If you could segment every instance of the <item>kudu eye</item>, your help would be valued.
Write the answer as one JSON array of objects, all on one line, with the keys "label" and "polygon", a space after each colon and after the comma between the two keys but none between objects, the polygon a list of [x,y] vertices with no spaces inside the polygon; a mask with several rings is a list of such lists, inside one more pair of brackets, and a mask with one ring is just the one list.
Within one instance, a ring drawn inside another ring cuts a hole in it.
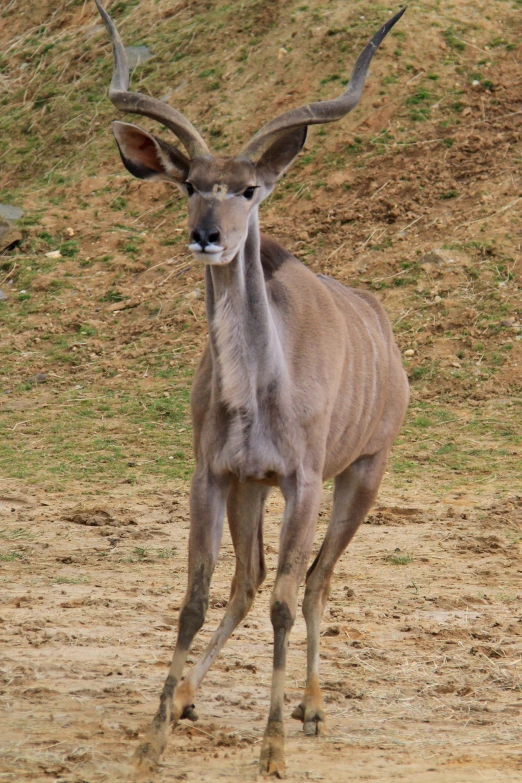
[{"label": "kudu eye", "polygon": [[243,193],[244,198],[248,199],[246,200],[250,200],[253,198],[256,188],[256,186],[249,186]]},{"label": "kudu eye", "polygon": [[194,186],[188,181],[184,183],[187,191],[187,194],[189,197],[193,195],[195,191],[194,190]]}]

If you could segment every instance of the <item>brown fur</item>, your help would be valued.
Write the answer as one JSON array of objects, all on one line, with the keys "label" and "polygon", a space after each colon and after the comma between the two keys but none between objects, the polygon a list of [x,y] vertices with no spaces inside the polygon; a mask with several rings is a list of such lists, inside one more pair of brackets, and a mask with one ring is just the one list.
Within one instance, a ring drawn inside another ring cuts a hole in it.
[{"label": "brown fur", "polygon": [[260,250],[261,262],[265,281],[270,281],[283,264],[298,260],[275,240],[265,234],[261,233],[261,239]]},{"label": "brown fur", "polygon": [[[320,622],[327,600],[333,568],[375,500],[392,442],[400,427],[408,401],[408,384],[388,320],[379,302],[368,292],[350,289],[324,276],[317,277],[271,238],[259,235],[258,208],[303,147],[308,125],[339,119],[357,105],[374,51],[405,9],[388,19],[360,54],[347,87],[342,96],[285,112],[262,128],[235,159],[213,157],[194,126],[181,114],[151,97],[128,92],[129,76],[123,45],[111,20],[97,0],[98,8],[112,41],[115,64],[109,95],[118,108],[159,119],[179,137],[189,155],[136,126],[118,122],[112,126],[123,162],[134,176],[172,181],[189,198],[188,221],[191,251],[206,267],[206,303],[209,339],[194,380],[191,400],[196,467],[192,478],[187,590],[180,615],[176,647],[157,713],[134,758],[147,773],[158,761],[166,743],[170,720],[197,717],[191,701],[209,666],[248,611],[265,574],[262,541],[262,519],[269,485],[279,485],[285,500],[277,572],[271,599],[271,618],[274,631],[274,663],[269,715],[260,758],[261,773],[281,777],[284,772],[284,680],[288,640],[297,609],[297,592],[310,557],[324,478],[334,477],[335,487],[331,520],[320,551],[307,573],[303,612],[307,626],[307,681],[303,702],[294,713],[307,734],[319,734],[325,721],[318,675]],[[236,556],[236,568],[225,615],[203,654],[182,681],[183,673],[192,640],[205,619],[210,582],[219,550],[226,508]]]}]

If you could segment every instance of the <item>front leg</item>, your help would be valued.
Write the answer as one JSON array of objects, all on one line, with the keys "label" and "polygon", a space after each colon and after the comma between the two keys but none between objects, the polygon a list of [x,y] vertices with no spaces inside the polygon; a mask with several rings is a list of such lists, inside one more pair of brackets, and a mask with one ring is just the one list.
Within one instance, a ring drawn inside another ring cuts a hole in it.
[{"label": "front leg", "polygon": [[174,693],[181,679],[183,670],[193,638],[203,624],[208,606],[209,589],[221,542],[225,507],[229,486],[229,481],[213,475],[205,468],[196,469],[192,479],[190,499],[190,528],[188,554],[188,582],[186,594],[180,611],[176,644],[171,666],[160,697],[160,705],[143,742],[138,747],[134,756],[136,766],[146,771],[154,769],[166,745],[170,721],[177,722],[191,701],[186,694],[174,704]]},{"label": "front leg", "polygon": [[271,617],[274,633],[273,673],[269,716],[262,747],[260,761],[260,773],[283,779],[285,770],[284,751],[284,730],[283,717],[286,656],[290,631],[295,619],[297,604],[297,590],[303,578],[312,548],[321,495],[322,477],[315,475],[309,476],[295,476],[280,483],[286,503],[281,533],[278,569],[271,599]]}]

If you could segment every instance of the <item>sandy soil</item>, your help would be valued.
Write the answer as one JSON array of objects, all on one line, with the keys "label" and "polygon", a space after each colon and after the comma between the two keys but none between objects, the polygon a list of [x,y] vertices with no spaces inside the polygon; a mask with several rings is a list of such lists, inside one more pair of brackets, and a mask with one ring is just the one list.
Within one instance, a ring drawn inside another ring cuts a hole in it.
[{"label": "sandy soil", "polygon": [[[520,542],[522,499],[516,496],[500,505],[462,492],[441,501],[418,486],[401,495],[384,487],[376,508],[340,562],[324,622],[322,668],[329,731],[321,740],[305,738],[289,713],[300,698],[305,668],[305,628],[300,615],[292,636],[287,683],[287,764],[289,780],[389,780],[457,782],[522,780],[522,752],[520,744],[522,624]],[[188,525],[186,488],[157,490],[124,486],[101,500],[94,495],[29,493],[14,482],[4,482],[1,503],[1,534],[15,542],[20,558],[2,563],[1,648],[1,781],[55,781],[71,783],[132,780],[128,761],[154,710],[173,644],[175,622],[185,583],[185,554]],[[271,630],[267,606],[276,557],[281,498],[274,492],[269,503],[265,529],[269,576],[251,613],[209,673],[196,700],[200,721],[181,725],[175,730],[156,781],[256,780],[257,760],[267,712],[271,661]],[[193,649],[194,657],[203,648],[226,603],[234,558],[227,532],[213,584],[208,620]],[[326,526],[329,500],[326,493],[317,539]]]}]

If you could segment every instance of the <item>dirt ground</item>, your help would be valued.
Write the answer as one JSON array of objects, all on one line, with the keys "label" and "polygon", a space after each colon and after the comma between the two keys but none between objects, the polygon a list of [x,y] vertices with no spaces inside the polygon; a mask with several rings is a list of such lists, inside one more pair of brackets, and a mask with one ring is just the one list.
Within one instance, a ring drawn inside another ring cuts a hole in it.
[{"label": "dirt ground", "polygon": [[[373,61],[361,106],[344,122],[311,132],[302,156],[261,210],[261,226],[314,270],[377,293],[390,316],[411,384],[411,406],[375,508],[339,564],[323,626],[321,671],[328,717],[325,737],[307,739],[289,714],[301,698],[305,671],[305,628],[300,612],[291,639],[287,677],[287,768],[289,780],[463,783],[522,780],[522,252],[522,105],[520,97],[521,1],[443,1],[413,5]],[[186,249],[184,202],[164,183],[137,182],[122,170],[110,133],[109,48],[91,3],[9,0],[0,11],[0,202],[23,207],[19,243],[0,252],[0,412],[0,782],[113,783],[133,780],[129,759],[154,712],[174,644],[178,608],[184,594],[188,524],[188,477],[193,466],[187,393],[206,332],[203,275]],[[135,88],[167,99],[187,113],[217,150],[226,155],[275,112],[337,93],[358,51],[389,10],[374,2],[231,0],[225,5],[204,0],[124,0],[109,4],[128,43],[150,45],[154,57],[132,74]],[[268,707],[272,642],[268,608],[283,504],[274,490],[264,524],[268,577],[251,612],[211,669],[196,699],[199,722],[177,726],[154,781],[254,781]],[[232,543],[226,530],[206,625],[196,641],[191,660],[202,650],[226,605],[233,566]],[[331,486],[326,485],[316,542],[318,548],[328,517]]]},{"label": "dirt ground", "polygon": [[[378,504],[339,564],[322,636],[322,672],[329,729],[323,739],[306,738],[289,714],[300,699],[305,669],[305,628],[300,615],[292,634],[287,677],[287,764],[289,780],[388,780],[457,782],[522,780],[522,750],[520,746],[522,626],[520,607],[522,497],[516,496],[501,504],[462,491],[442,500],[419,485],[400,495],[384,486]],[[132,780],[128,761],[154,710],[172,650],[177,612],[185,587],[185,550],[188,527],[186,489],[124,488],[100,498],[23,491],[13,482],[4,482],[1,499],[1,528],[30,558],[3,564],[1,620],[2,781],[61,781],[69,783]],[[253,781],[267,714],[271,665],[271,629],[267,603],[276,560],[281,500],[276,492],[269,499],[265,538],[269,575],[251,612],[209,673],[196,700],[200,720],[194,724],[182,723],[174,732],[156,780]],[[226,605],[233,562],[233,548],[226,533],[213,585],[207,623],[196,642],[192,657],[201,650]],[[317,534],[324,532],[329,504],[326,496]]]}]

